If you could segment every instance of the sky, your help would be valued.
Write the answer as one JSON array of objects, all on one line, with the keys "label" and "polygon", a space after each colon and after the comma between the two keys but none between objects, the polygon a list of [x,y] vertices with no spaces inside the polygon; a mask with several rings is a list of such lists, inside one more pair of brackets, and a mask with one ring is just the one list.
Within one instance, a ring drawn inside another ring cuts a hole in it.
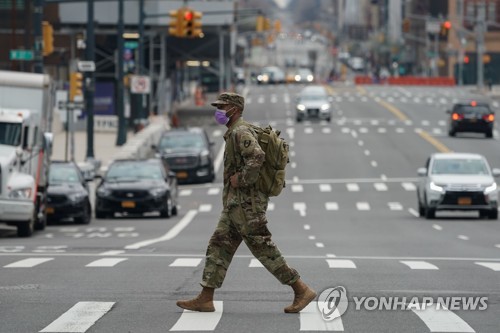
[{"label": "sky", "polygon": [[292,0],[274,0],[274,1],[278,6],[279,8],[283,8],[282,9],[287,7],[291,1]]}]

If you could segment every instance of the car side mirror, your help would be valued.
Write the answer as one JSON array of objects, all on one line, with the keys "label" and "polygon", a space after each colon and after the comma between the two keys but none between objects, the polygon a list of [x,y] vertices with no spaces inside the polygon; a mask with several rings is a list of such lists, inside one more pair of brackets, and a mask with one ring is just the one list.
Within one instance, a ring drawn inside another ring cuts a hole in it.
[{"label": "car side mirror", "polygon": [[418,176],[422,177],[427,175],[427,168],[419,168],[417,171]]},{"label": "car side mirror", "polygon": [[493,167],[492,172],[493,177],[499,177],[500,175],[500,169],[498,168],[494,168]]}]

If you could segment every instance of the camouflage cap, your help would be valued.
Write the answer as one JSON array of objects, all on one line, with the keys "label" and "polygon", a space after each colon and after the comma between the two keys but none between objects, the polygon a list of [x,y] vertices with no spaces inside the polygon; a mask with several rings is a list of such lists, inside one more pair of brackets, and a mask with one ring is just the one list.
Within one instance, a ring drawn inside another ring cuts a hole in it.
[{"label": "camouflage cap", "polygon": [[225,105],[233,105],[239,107],[242,111],[244,108],[244,97],[238,94],[229,92],[225,92],[221,94],[220,94],[217,100],[216,101],[211,103],[212,106]]}]

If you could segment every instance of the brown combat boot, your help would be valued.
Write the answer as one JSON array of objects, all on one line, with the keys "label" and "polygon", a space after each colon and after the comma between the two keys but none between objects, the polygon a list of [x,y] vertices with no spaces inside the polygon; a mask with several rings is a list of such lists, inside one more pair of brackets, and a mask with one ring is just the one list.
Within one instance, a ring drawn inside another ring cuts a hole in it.
[{"label": "brown combat boot", "polygon": [[284,308],[284,313],[298,313],[308,305],[316,296],[316,292],[310,288],[299,278],[295,283],[291,285],[294,291],[295,296],[292,304]]},{"label": "brown combat boot", "polygon": [[203,287],[203,288],[199,295],[193,299],[189,300],[181,300],[177,301],[176,305],[182,308],[193,311],[204,312],[214,312],[215,310],[213,303],[214,288]]}]

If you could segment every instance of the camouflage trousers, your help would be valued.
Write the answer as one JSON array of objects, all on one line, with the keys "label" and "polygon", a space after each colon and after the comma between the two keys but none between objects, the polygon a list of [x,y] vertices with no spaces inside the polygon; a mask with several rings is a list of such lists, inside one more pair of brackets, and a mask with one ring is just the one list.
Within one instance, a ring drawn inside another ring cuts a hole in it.
[{"label": "camouflage trousers", "polygon": [[288,266],[280,251],[271,239],[271,234],[267,227],[267,220],[265,214],[267,203],[262,207],[253,208],[251,204],[243,203],[228,210],[226,208],[222,213],[217,226],[209,242],[206,255],[206,260],[201,283],[202,287],[220,288],[224,280],[228,268],[239,245],[243,240],[252,253],[263,265],[268,271],[272,274],[283,284],[290,285],[297,281],[300,276],[296,270]]}]

